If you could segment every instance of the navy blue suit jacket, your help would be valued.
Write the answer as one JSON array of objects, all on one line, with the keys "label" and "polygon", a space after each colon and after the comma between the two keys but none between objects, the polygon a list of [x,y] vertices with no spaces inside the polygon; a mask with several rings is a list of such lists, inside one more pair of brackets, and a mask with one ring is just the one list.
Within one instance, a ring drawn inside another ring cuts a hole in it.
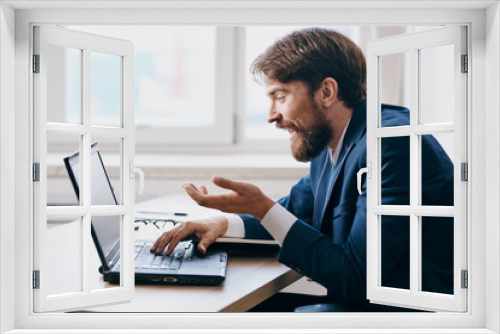
[{"label": "navy blue suit jacket", "polygon": [[[354,305],[366,304],[366,180],[364,176],[361,196],[357,190],[357,172],[366,165],[366,103],[362,102],[355,108],[348,127],[337,164],[332,166],[328,148],[311,162],[309,174],[301,179],[291,190],[290,194],[277,202],[298,218],[286,236],[278,257],[279,261],[326,287],[331,301]],[[422,290],[431,292],[453,293],[453,218],[423,217],[422,222]],[[409,217],[395,216],[382,216],[382,286],[409,289]],[[422,205],[453,205],[453,165],[445,152],[433,136],[422,136]],[[404,137],[382,138],[382,204],[409,205],[409,137]],[[409,110],[401,107],[382,105],[382,126],[394,126],[409,125]],[[257,219],[244,214],[245,238],[265,238],[270,236]]]}]

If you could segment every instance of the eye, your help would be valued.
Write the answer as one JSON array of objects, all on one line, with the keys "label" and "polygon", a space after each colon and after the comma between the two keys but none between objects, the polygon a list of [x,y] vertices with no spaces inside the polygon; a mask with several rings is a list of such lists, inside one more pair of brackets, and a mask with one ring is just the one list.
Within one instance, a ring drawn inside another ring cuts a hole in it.
[{"label": "eye", "polygon": [[276,100],[280,102],[284,102],[285,98],[285,95],[280,94],[276,96]]}]

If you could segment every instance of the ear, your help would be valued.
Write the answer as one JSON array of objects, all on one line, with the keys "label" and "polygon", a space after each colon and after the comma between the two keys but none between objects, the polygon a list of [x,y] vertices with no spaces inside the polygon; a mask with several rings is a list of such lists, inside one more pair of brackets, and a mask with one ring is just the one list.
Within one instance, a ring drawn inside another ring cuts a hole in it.
[{"label": "ear", "polygon": [[320,102],[323,107],[327,108],[331,107],[334,103],[338,101],[338,84],[336,80],[331,77],[326,77],[322,82],[318,90],[319,94]]}]

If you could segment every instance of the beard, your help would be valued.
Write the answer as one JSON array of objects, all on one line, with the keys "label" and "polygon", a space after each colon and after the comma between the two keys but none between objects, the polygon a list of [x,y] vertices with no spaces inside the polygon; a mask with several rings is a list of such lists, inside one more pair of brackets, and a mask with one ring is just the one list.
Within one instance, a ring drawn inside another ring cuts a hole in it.
[{"label": "beard", "polygon": [[291,150],[293,157],[297,160],[301,162],[307,162],[312,160],[315,158],[325,149],[332,138],[332,132],[330,128],[323,123],[310,131],[306,132],[301,131],[297,131],[297,136],[303,137],[301,141],[300,138],[297,138],[295,143],[292,143]]},{"label": "beard", "polygon": [[313,112],[314,123],[306,128],[299,129],[293,125],[293,129],[296,133],[297,137],[291,145],[291,153],[295,159],[301,162],[307,162],[312,160],[318,156],[327,146],[333,138],[333,131],[330,126],[325,117],[319,110],[314,101],[312,106]]}]

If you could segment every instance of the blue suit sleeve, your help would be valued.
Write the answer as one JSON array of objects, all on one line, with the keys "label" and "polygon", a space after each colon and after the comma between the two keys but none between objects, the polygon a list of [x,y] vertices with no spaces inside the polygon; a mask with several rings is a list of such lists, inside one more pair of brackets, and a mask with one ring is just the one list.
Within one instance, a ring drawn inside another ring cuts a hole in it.
[{"label": "blue suit sleeve", "polygon": [[360,304],[366,302],[366,208],[366,190],[357,200],[358,209],[355,214],[353,226],[346,242],[341,245],[333,243],[331,238],[301,220],[297,221],[291,228],[284,241],[278,260],[300,273],[312,279],[327,288],[329,297],[334,300],[350,304]]}]

